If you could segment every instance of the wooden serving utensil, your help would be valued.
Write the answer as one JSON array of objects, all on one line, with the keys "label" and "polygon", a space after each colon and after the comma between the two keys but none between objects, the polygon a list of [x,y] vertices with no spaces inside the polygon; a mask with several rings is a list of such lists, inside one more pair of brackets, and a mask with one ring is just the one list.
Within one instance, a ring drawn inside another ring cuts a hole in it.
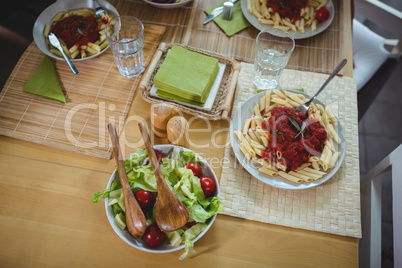
[{"label": "wooden serving utensil", "polygon": [[129,232],[133,237],[137,238],[141,236],[145,233],[146,227],[146,220],[143,212],[136,199],[128,182],[123,158],[121,152],[118,137],[113,123],[108,123],[108,129],[111,139],[113,146],[113,150],[116,162],[120,180],[122,187],[124,199],[125,209],[126,224]]},{"label": "wooden serving utensil", "polygon": [[184,204],[180,201],[170,189],[166,182],[164,178],[161,170],[154,150],[150,140],[148,132],[144,123],[140,122],[139,125],[140,130],[145,143],[145,146],[148,152],[149,159],[153,168],[157,183],[158,196],[157,198],[155,216],[157,224],[161,230],[167,232],[171,232],[181,228],[187,223],[189,218],[189,214],[187,209]]}]

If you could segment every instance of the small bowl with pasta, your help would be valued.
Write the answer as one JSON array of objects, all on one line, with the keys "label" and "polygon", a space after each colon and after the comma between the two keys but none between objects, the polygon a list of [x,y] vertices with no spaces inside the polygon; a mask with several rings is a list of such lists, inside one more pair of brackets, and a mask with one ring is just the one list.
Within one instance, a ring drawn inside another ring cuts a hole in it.
[{"label": "small bowl with pasta", "polygon": [[186,5],[192,1],[193,0],[144,0],[146,3],[155,7],[165,9],[169,9],[178,8],[183,6]]},{"label": "small bowl with pasta", "polygon": [[316,99],[311,105],[307,115],[293,111],[298,106],[311,98],[307,94],[294,90],[280,89],[261,92],[251,97],[242,104],[233,116],[230,128],[230,139],[233,150],[237,159],[249,174],[267,184],[284,189],[304,189],[314,187],[327,181],[336,174],[344,159],[346,148],[345,135],[341,124],[333,113],[331,105],[326,105]]},{"label": "small bowl with pasta", "polygon": [[55,59],[64,60],[60,52],[49,43],[48,36],[50,32],[54,32],[62,45],[64,51],[72,61],[78,61],[90,59],[98,56],[108,49],[109,45],[104,33],[104,28],[110,19],[119,15],[116,9],[109,3],[103,0],[97,0],[106,10],[107,14],[97,17],[95,14],[95,6],[94,1],[90,0],[83,1],[81,0],[59,0],[45,9],[38,17],[34,25],[33,32],[33,37],[36,44],[43,53]]}]

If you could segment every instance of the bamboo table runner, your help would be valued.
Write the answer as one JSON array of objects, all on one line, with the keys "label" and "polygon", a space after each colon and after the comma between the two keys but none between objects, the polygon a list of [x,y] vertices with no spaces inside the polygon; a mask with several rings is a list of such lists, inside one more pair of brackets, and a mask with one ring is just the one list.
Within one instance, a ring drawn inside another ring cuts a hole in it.
[{"label": "bamboo table runner", "polygon": [[[233,57],[238,61],[249,62],[254,62],[254,55],[255,39],[260,30],[255,29],[252,25],[229,38],[213,21],[203,26],[203,21],[206,16],[204,10],[218,3],[223,2],[223,0],[194,0],[190,3],[180,8],[172,9],[162,9],[154,7],[141,0],[122,0],[115,3],[111,1],[121,14],[135,16],[144,22],[163,25],[167,27],[167,32],[163,40],[165,43],[179,43],[208,50],[214,51],[221,54]],[[296,40],[296,47],[286,68],[298,70],[331,74],[333,70],[343,58],[350,58],[348,54],[352,48],[345,48],[345,42],[352,37],[345,33],[351,33],[350,29],[344,29],[344,23],[346,16],[350,16],[350,6],[346,8],[350,1],[331,0],[333,1],[335,13],[334,19],[330,26],[323,32],[313,37]],[[339,74],[343,74],[344,70]]]},{"label": "bamboo table runner", "polygon": [[[118,70],[111,49],[95,58],[85,61],[74,62],[81,74],[74,76],[65,61],[54,60],[54,64],[67,100],[66,104],[22,92],[23,88],[45,55],[33,42],[24,53],[14,69],[0,94],[0,134],[11,137],[107,159],[111,157],[110,143],[108,142],[107,123],[114,121],[119,134],[122,129],[137,87],[141,80],[141,76],[129,79],[121,75]],[[155,52],[165,32],[165,26],[144,24],[144,53],[145,67],[147,67]]]},{"label": "bamboo table runner", "polygon": [[[357,115],[356,83],[353,78],[341,77],[335,77],[318,98],[321,102],[339,107],[336,114],[344,129],[347,146],[346,153],[344,161],[337,173],[325,183],[315,187],[303,190],[290,190],[280,189],[263,183],[250,175],[240,164],[236,159],[231,146],[226,146],[220,182],[221,196],[225,209],[224,214],[251,220],[280,225],[358,238],[361,238],[360,209],[360,188]],[[327,79],[327,75],[286,69],[280,79],[279,88],[304,88],[306,93],[313,95],[319,87]],[[253,65],[242,62],[232,114],[233,115],[237,107],[256,92],[252,84]]]}]

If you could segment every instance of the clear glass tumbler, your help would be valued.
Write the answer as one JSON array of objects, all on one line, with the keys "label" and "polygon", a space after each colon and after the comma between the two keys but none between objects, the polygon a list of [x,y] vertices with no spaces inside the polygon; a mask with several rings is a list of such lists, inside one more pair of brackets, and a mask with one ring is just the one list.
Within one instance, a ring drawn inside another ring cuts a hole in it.
[{"label": "clear glass tumbler", "polygon": [[260,32],[256,38],[255,59],[253,77],[253,82],[258,89],[273,89],[277,87],[281,75],[295,47],[295,42],[292,36],[284,30],[271,28]]},{"label": "clear glass tumbler", "polygon": [[107,25],[105,29],[106,36],[110,44],[111,49],[112,49],[117,66],[121,74],[126,77],[130,78],[139,76],[144,70],[144,58],[143,54],[144,36],[144,28],[142,22],[136,18],[131,16],[120,16],[112,19]]}]

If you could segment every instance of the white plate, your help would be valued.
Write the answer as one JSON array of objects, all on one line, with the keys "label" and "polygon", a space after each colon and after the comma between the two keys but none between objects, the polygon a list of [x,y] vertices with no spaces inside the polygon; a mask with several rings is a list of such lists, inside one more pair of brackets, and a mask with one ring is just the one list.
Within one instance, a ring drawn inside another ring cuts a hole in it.
[{"label": "white plate", "polygon": [[[243,125],[246,119],[252,116],[255,105],[258,104],[260,99],[266,92],[261,92],[246,100],[237,110],[232,119],[230,130],[230,137],[231,145],[239,163],[245,168],[248,173],[262,182],[279,188],[296,190],[305,189],[317,186],[329,180],[338,170],[343,162],[346,150],[346,144],[344,132],[340,122],[338,122],[338,128],[337,132],[341,140],[341,142],[338,148],[340,155],[335,167],[324,176],[316,181],[310,182],[304,182],[300,184],[293,183],[280,177],[270,177],[259,172],[256,167],[257,165],[246,159],[239,148],[239,141],[233,131],[238,131],[242,132]],[[307,94],[292,90],[286,90],[304,95],[308,98],[311,98]],[[325,107],[325,105],[316,99],[313,103],[319,103]]]},{"label": "white plate", "polygon": [[186,106],[199,109],[208,111],[212,109],[217,93],[221,83],[222,79],[226,66],[226,65],[222,63],[218,63],[219,66],[219,70],[215,80],[212,86],[207,99],[203,106],[198,106],[183,102],[171,99],[163,98],[159,96],[156,94],[157,90],[157,89],[154,84],[151,88],[150,93],[151,97],[152,96],[159,99],[166,100]]},{"label": "white plate", "polygon": [[146,0],[143,1],[145,2],[156,7],[164,9],[168,9],[177,8],[185,5],[191,2],[193,0],[182,1],[184,2],[172,3],[158,3]]},{"label": "white plate", "polygon": [[[324,31],[332,23],[334,16],[334,8],[333,3],[329,0],[326,6],[329,8],[330,12],[330,18],[323,22],[318,22],[316,31],[312,32],[310,27],[306,27],[304,33],[291,31],[288,31],[291,36],[295,39],[302,39],[314,36]],[[242,12],[243,14],[250,23],[251,24],[256,28],[261,31],[266,29],[270,29],[273,27],[272,26],[260,24],[257,19],[254,15],[248,12],[247,7],[247,0],[241,0],[241,4]]]},{"label": "white plate", "polygon": [[[143,240],[136,240],[129,232],[121,230],[114,221],[113,211],[112,206],[108,206],[109,199],[107,197],[105,200],[105,208],[108,220],[113,229],[120,238],[125,242],[131,246],[140,250],[153,253],[167,253],[176,251],[184,249],[184,244],[178,247],[174,247],[168,244],[164,244],[156,248],[149,247]],[[218,181],[216,176],[213,170],[206,160],[196,153],[196,155],[202,163],[202,169],[204,173],[204,176],[208,176],[214,180],[216,184],[216,188],[213,195],[219,197],[220,195],[220,190]],[[155,145],[152,147],[156,150],[166,154],[170,151],[171,148],[176,147],[180,148],[182,152],[183,151],[192,151],[188,149],[180,146],[168,144],[164,145]],[[194,239],[192,241],[194,243],[207,233],[210,228],[215,220],[217,215],[216,214],[210,218],[208,222],[208,226]],[[110,179],[107,185],[107,189],[110,189],[112,182],[119,179],[117,169],[112,174]]]},{"label": "white plate", "polygon": [[[34,25],[33,32],[33,37],[36,44],[42,52],[51,57],[60,60],[64,60],[64,58],[59,57],[54,54],[50,52],[49,48],[43,35],[43,31],[46,24],[50,25],[52,19],[58,12],[63,11],[69,11],[82,8],[94,8],[94,4],[93,0],[59,0],[45,9],[38,17]],[[117,17],[119,15],[117,11],[111,4],[104,0],[98,0],[113,17]],[[100,52],[92,56],[82,59],[71,59],[71,61],[80,61],[90,59],[100,55],[110,47],[108,46]]]}]

